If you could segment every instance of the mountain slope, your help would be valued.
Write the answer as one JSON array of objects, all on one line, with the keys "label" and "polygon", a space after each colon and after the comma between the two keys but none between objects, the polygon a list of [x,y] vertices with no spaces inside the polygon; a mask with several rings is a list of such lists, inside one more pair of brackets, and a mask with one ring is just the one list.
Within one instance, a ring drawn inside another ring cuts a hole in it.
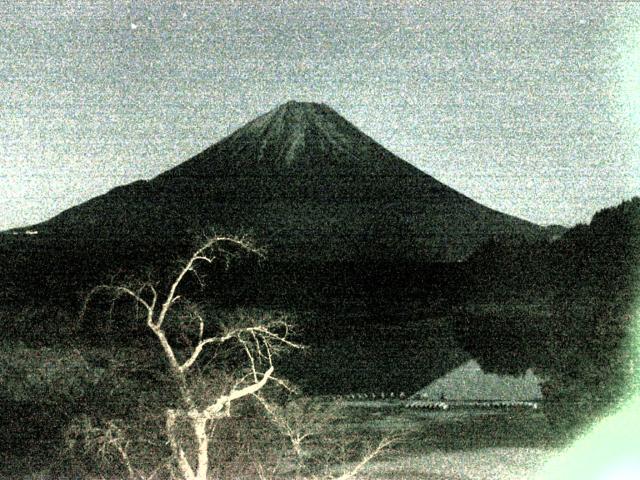
[{"label": "mountain slope", "polygon": [[226,233],[249,232],[277,258],[334,261],[355,260],[457,261],[466,257],[488,238],[497,235],[539,235],[542,231],[538,226],[484,207],[441,183],[384,149],[327,106],[319,104],[289,102],[252,121],[223,140],[187,161],[149,181],[141,181],[115,189],[31,228],[43,235],[122,240],[126,238],[157,240],[163,244],[212,229]]},{"label": "mountain slope", "polygon": [[[195,237],[212,231],[225,234],[250,234],[259,246],[267,248],[267,262],[260,265],[240,264],[234,272],[217,272],[209,277],[210,292],[200,293],[202,300],[232,307],[278,308],[293,312],[300,320],[301,341],[311,348],[293,359],[285,372],[310,391],[340,392],[378,388],[414,391],[469,358],[456,341],[446,305],[451,305],[466,280],[460,274],[460,260],[470,255],[477,247],[493,236],[545,237],[543,228],[484,207],[445,185],[389,152],[324,104],[289,102],[259,117],[196,156],[150,180],[125,185],[68,210],[43,223],[0,236],[0,276],[6,284],[12,284],[16,304],[46,300],[78,302],[78,293],[103,281],[108,272],[138,276],[142,268],[162,269],[190,252]],[[130,334],[131,325],[121,325],[123,338]]]}]

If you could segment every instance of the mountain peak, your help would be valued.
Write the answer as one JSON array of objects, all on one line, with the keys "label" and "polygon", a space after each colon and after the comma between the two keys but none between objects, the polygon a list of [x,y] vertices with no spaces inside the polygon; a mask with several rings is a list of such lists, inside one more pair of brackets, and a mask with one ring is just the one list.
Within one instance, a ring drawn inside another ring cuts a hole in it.
[{"label": "mountain peak", "polygon": [[290,100],[276,107],[265,115],[273,119],[287,116],[291,120],[299,121],[306,118],[308,120],[310,115],[314,115],[319,110],[320,104],[309,102],[303,102],[292,100]]},{"label": "mountain peak", "polygon": [[302,166],[313,164],[319,159],[332,156],[332,152],[349,150],[353,145],[365,142],[364,135],[334,110],[325,104],[291,100],[276,107],[245,125],[228,138],[233,151],[244,150],[243,158],[247,158],[246,151],[252,145],[257,148],[256,155],[248,156],[257,161],[256,165],[271,165],[277,168],[288,168],[295,165]]},{"label": "mountain peak", "polygon": [[328,108],[325,103],[309,102],[293,100],[289,100],[275,108],[276,111],[282,111],[293,110],[297,109],[308,110],[316,110],[322,108]]},{"label": "mountain peak", "polygon": [[313,124],[318,121],[318,115],[329,114],[333,117],[332,122],[342,118],[339,114],[325,104],[313,102],[306,102],[290,100],[281,104],[257,119],[264,118],[270,122],[277,121],[284,121],[288,123],[296,123]]},{"label": "mountain peak", "polygon": [[[145,183],[125,186],[62,214],[48,224],[68,233],[73,226],[80,234],[103,238],[134,230],[138,237],[156,238],[169,231],[178,238],[194,228],[214,227],[218,231],[254,231],[259,242],[286,258],[305,256],[332,260],[348,258],[393,258],[449,261],[464,258],[486,239],[503,232],[538,232],[538,227],[493,211],[476,203],[391,153],[326,104],[291,100],[282,104],[253,120],[208,149]],[[33,229],[45,232],[45,225]]]},{"label": "mountain peak", "polygon": [[281,104],[257,119],[264,118],[270,121],[279,120],[284,120],[289,123],[305,123],[309,125],[315,124],[319,121],[325,122],[337,122],[342,123],[347,121],[333,109],[324,103],[290,100]]}]

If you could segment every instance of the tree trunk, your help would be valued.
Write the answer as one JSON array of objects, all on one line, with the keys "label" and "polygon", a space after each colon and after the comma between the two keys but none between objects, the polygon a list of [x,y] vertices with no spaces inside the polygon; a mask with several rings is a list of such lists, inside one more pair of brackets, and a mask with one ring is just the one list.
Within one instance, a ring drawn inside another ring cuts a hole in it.
[{"label": "tree trunk", "polygon": [[177,412],[172,409],[168,409],[166,413],[166,431],[172,451],[178,463],[178,467],[184,480],[196,480],[196,477],[183,449],[180,445],[177,436],[176,438],[175,425],[177,416]]},{"label": "tree trunk", "polygon": [[197,469],[196,480],[207,480],[207,475],[209,467],[208,448],[209,441],[206,430],[207,423],[207,419],[201,412],[197,412],[197,415],[192,415],[191,420],[197,442]]},{"label": "tree trunk", "polygon": [[208,419],[204,413],[194,409],[187,413],[190,425],[193,430],[194,438],[196,441],[196,446],[195,459],[197,467],[195,472],[184,450],[180,444],[180,440],[177,436],[175,430],[175,426],[178,415],[177,410],[169,409],[167,412],[166,428],[167,434],[172,451],[177,461],[180,472],[184,480],[207,480],[209,468],[209,458],[208,453],[209,439],[206,431]]}]

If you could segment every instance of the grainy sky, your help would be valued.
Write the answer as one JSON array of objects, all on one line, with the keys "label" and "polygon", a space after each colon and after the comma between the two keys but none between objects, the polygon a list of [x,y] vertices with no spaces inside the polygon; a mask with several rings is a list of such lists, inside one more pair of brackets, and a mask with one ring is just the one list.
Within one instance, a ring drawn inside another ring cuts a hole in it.
[{"label": "grainy sky", "polygon": [[331,2],[299,1],[274,2],[118,1],[28,1],[0,0],[0,229],[34,223],[116,186],[142,178],[149,178],[189,158],[258,115],[290,99],[327,103],[391,151],[465,194],[493,208],[544,224],[585,222],[597,210],[640,192],[640,3],[630,2],[479,2]]}]

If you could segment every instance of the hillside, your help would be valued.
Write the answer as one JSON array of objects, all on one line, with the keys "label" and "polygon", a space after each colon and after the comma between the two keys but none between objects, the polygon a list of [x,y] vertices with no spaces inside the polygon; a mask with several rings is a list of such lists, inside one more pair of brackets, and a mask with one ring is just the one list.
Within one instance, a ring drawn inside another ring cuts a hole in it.
[{"label": "hillside", "polygon": [[443,184],[394,155],[368,137],[330,108],[321,104],[289,102],[250,122],[223,140],[176,167],[148,181],[140,181],[121,187],[68,210],[45,222],[21,230],[35,230],[42,237],[100,240],[111,240],[114,244],[142,239],[149,244],[157,242],[163,246],[212,229],[218,232],[251,232],[259,244],[268,248],[272,258],[300,259],[319,261],[369,260],[374,259],[443,262],[462,260],[489,237],[506,234],[538,235],[542,230],[535,225],[484,207]]},{"label": "hillside", "polygon": [[210,296],[230,307],[247,305],[301,311],[303,342],[312,346],[313,355],[299,360],[295,376],[314,389],[418,388],[468,357],[454,342],[452,329],[443,312],[454,300],[464,280],[460,275],[459,263],[490,238],[506,236],[547,237],[543,228],[478,204],[389,152],[327,106],[321,104],[289,102],[252,121],[205,151],[152,179],[122,186],[70,209],[45,222],[4,233],[0,243],[5,295],[19,304],[68,301],[77,302],[82,292],[114,273],[132,277],[148,267],[160,271],[188,252],[197,236],[205,232],[251,235],[268,253],[264,263],[236,262],[235,270],[212,276]]},{"label": "hillside", "polygon": [[[633,387],[634,363],[638,361],[633,345],[634,325],[634,304],[640,279],[640,198],[636,197],[618,205],[596,212],[590,223],[574,226],[553,242],[492,242],[484,246],[465,266],[470,281],[466,301],[458,322],[460,344],[488,371],[503,373],[523,372],[532,366],[548,378],[547,397],[569,409],[578,402],[584,405],[580,413],[586,416],[593,411],[600,412],[617,402],[623,393],[630,393]],[[557,417],[571,423],[572,415],[564,411]]]}]

